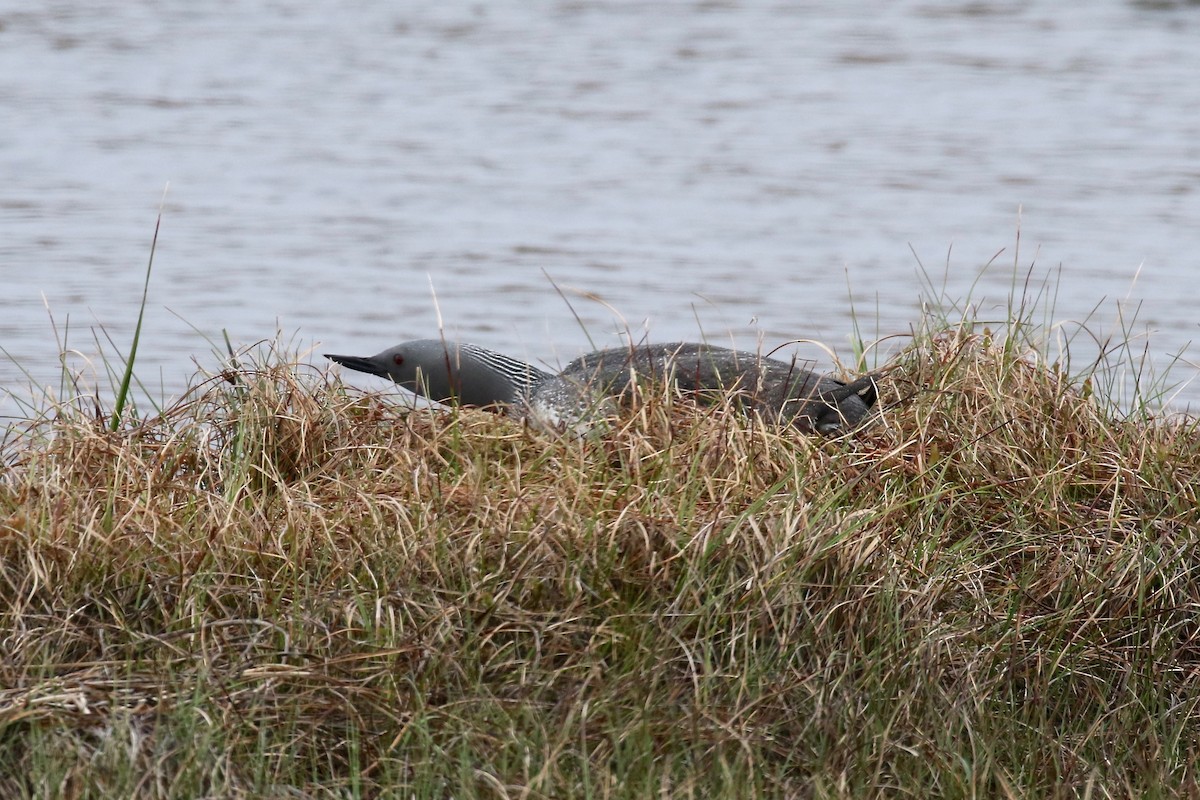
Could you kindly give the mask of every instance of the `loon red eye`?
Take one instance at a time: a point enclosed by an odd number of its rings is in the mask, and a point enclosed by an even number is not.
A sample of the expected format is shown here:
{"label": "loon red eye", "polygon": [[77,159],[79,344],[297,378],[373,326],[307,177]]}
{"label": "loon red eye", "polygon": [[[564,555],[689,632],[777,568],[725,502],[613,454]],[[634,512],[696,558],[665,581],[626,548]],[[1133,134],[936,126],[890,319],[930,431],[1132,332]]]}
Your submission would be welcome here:
{"label": "loon red eye", "polygon": [[404,357],[399,354],[395,354],[392,358],[393,362],[398,366],[402,365],[404,362]]}

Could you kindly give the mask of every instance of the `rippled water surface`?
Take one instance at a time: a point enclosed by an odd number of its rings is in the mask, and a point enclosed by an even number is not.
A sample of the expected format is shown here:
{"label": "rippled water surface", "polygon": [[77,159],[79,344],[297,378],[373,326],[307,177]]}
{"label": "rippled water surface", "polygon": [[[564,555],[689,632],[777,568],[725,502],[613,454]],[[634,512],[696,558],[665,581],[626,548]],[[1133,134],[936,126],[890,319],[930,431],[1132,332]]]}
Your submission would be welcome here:
{"label": "rippled water surface", "polygon": [[[1117,300],[1159,369],[1196,337],[1200,231],[1200,4],[1098,2],[634,2],[344,3],[112,2],[0,5],[0,345],[0,386],[28,395],[28,382],[57,385],[58,349],[46,309],[69,331],[70,365],[85,370],[99,325],[124,348],[132,331],[157,211],[168,183],[139,367],[143,381],[176,392],[193,370],[192,359],[215,366],[206,338],[249,343],[283,333],[318,351],[371,353],[402,339],[434,335],[439,311],[448,333],[548,364],[563,363],[590,346],[617,345],[622,328],[658,341],[700,338],[770,348],[795,338],[822,340],[845,359],[856,323],[867,339],[907,333],[920,319],[920,265],[952,299],[971,297],[989,314],[1002,314],[1016,273],[1054,285],[1053,321],[1084,320],[1099,334],[1119,332]],[[1182,381],[1198,374],[1192,351],[1173,374]],[[1185,387],[1176,405],[1200,401],[1200,385]],[[801,344],[800,353],[830,366],[822,350]]]}

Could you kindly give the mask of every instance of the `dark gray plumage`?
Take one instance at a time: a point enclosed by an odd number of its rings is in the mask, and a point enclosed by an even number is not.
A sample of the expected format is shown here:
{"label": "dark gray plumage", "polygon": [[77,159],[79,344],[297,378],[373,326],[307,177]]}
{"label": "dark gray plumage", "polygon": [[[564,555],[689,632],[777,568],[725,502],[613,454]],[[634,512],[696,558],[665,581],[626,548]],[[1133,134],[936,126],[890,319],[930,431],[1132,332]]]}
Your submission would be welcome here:
{"label": "dark gray plumage", "polygon": [[770,421],[793,424],[802,431],[836,435],[859,425],[877,400],[875,379],[870,375],[848,383],[803,369],[792,363],[705,344],[685,343],[623,347],[594,352],[575,360],[556,375],[479,346],[430,340],[419,340],[402,344],[368,358],[332,355],[326,357],[352,369],[391,378],[406,389],[434,400],[477,406],[507,406],[508,413],[545,428],[585,433],[612,413],[634,387],[667,383],[702,402],[731,394],[742,407]]}
{"label": "dark gray plumage", "polygon": [[788,422],[805,431],[832,434],[857,426],[878,398],[875,382],[869,375],[850,384],[800,368],[797,364],[705,344],[675,343],[660,345],[641,345],[597,351],[573,361],[560,373],[537,385],[529,401],[531,415],[556,421],[558,427],[567,427],[607,409],[597,407],[607,399],[626,397],[634,386],[669,383],[681,391],[702,401],[719,399],[730,394],[745,410],[757,413],[770,422]]}

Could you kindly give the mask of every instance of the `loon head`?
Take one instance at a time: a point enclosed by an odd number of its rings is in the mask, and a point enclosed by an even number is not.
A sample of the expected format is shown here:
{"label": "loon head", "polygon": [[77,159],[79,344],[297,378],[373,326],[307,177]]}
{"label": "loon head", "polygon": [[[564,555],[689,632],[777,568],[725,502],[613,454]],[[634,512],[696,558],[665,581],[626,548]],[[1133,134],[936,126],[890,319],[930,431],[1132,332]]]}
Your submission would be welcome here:
{"label": "loon head", "polygon": [[390,379],[409,391],[431,400],[468,406],[510,405],[527,396],[535,385],[550,375],[520,360],[475,345],[432,339],[422,339],[405,342],[368,357],[326,354],[327,358],[350,369]]}

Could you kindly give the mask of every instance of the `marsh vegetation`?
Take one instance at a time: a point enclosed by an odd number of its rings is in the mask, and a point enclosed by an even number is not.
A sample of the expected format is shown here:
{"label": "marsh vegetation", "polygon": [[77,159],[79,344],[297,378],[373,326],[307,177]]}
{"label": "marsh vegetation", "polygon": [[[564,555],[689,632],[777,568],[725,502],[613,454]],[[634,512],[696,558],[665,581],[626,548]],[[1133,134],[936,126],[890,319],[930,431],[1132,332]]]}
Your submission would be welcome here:
{"label": "marsh vegetation", "polygon": [[1052,361],[1030,320],[1018,316],[986,330],[976,319],[932,320],[886,362],[878,417],[854,434],[828,440],[650,391],[600,440],[548,436],[482,411],[405,408],[394,396],[359,392],[271,347],[197,380],[186,396],[161,410],[115,417],[84,397],[47,406],[7,432],[0,482],[0,796],[69,798],[192,797],[1134,797],[1195,795],[1200,744],[1200,446],[1196,420],[1111,400],[1105,359],[1079,375]]}

